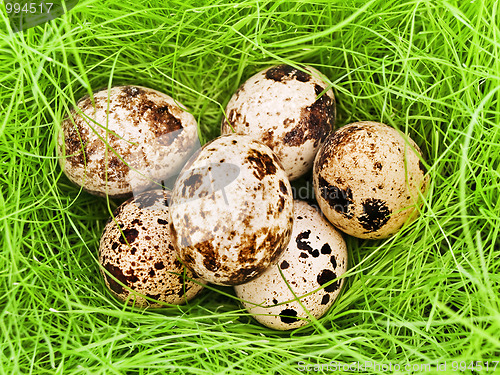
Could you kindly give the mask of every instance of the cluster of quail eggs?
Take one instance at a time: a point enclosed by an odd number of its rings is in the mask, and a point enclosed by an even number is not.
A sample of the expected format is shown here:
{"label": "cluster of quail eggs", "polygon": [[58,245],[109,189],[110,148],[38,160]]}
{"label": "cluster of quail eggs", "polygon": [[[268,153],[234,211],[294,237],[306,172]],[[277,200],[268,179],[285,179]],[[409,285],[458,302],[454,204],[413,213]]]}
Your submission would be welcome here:
{"label": "cluster of quail eggs", "polygon": [[[70,180],[92,194],[117,198],[133,196],[118,207],[105,225],[99,248],[99,260],[105,284],[118,299],[139,307],[159,307],[185,303],[201,292],[206,284],[233,286],[237,297],[252,316],[263,325],[280,330],[297,328],[323,316],[340,293],[348,265],[348,252],[341,232],[360,238],[382,238],[390,236],[414,218],[428,183],[419,148],[409,137],[386,125],[374,122],[353,123],[334,131],[336,111],[334,93],[315,68],[278,65],[262,71],[249,78],[234,94],[227,105],[221,126],[221,135],[200,148],[196,120],[183,105],[164,93],[140,86],[117,86],[82,98],[62,123],[58,141],[61,167]],[[311,170],[316,201],[320,209],[294,197],[292,182]],[[172,188],[166,189],[166,180],[176,178]]]}

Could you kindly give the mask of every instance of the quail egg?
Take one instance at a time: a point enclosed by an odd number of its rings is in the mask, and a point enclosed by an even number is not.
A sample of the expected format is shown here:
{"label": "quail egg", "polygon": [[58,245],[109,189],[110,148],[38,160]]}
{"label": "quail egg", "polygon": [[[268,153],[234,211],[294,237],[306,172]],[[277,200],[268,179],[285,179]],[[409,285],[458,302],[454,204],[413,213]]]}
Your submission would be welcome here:
{"label": "quail egg", "polygon": [[364,121],[350,124],[339,129],[330,135],[316,156],[313,174],[313,182],[316,198],[323,213],[335,226],[350,235],[361,238],[385,238],[395,233],[409,220],[416,217],[420,193],[425,194],[429,180],[424,166],[421,161],[422,155],[420,150],[413,140],[391,127],[381,123]]}
{"label": "quail egg", "polygon": [[181,304],[190,300],[202,290],[204,283],[200,280],[194,283],[192,273],[184,267],[177,258],[170,238],[168,208],[169,193],[159,190],[154,190],[141,193],[125,202],[117,208],[105,227],[100,241],[99,254],[99,259],[101,270],[106,285],[119,300],[125,301],[138,307],[162,307],[166,304]]}
{"label": "quail egg", "polygon": [[[236,294],[241,300],[244,306],[257,321],[268,327],[279,330],[285,330],[297,328],[310,322],[310,315],[318,319],[326,313],[337,297],[344,283],[344,279],[340,277],[347,271],[348,259],[347,248],[342,236],[322,215],[319,211],[303,201],[296,201],[294,203],[294,221],[292,237],[288,247],[279,258],[277,264],[269,268],[261,275],[249,282],[234,287]],[[309,314],[305,311],[304,307],[308,310]]]}
{"label": "quail egg", "polygon": [[332,89],[327,89],[328,85],[320,78],[321,74],[316,69],[306,66],[298,69],[288,65],[278,65],[262,71],[253,76],[243,83],[227,104],[226,111],[227,118],[223,119],[221,129],[222,134],[228,134],[232,132],[247,134],[269,146],[276,154],[282,163],[291,181],[298,178],[311,169],[315,155],[324,140],[335,124],[335,99]]}
{"label": "quail egg", "polygon": [[93,94],[93,98],[87,96],[81,99],[62,123],[58,139],[58,151],[61,156],[60,163],[65,174],[73,182],[89,192],[99,196],[124,197],[147,189],[175,175],[193,152],[199,145],[196,121],[192,115],[182,108],[182,105],[167,95],[155,90],[138,86],[117,86],[107,90],[102,90]]}
{"label": "quail egg", "polygon": [[175,247],[183,263],[199,277],[211,283],[222,285],[233,285],[243,283],[255,277],[276,261],[289,242],[293,221],[293,200],[291,187],[285,172],[275,154],[264,144],[248,136],[235,134],[220,137],[207,144],[192,157],[181,171],[174,185],[170,210],[172,239]]}

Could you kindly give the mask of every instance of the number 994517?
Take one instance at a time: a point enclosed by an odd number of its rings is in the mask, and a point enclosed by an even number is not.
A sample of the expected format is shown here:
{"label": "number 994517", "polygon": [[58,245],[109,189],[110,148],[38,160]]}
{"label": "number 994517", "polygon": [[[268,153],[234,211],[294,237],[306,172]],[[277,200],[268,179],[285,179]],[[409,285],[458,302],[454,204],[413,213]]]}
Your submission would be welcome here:
{"label": "number 994517", "polygon": [[43,2],[37,3],[28,3],[6,2],[5,4],[6,10],[8,14],[16,13],[33,13],[31,14],[38,13],[40,14],[45,13],[49,13],[54,3],[47,3]]}
{"label": "number 994517", "polygon": [[486,372],[495,372],[498,365],[499,361],[475,361],[470,362],[462,361],[453,361],[451,367],[453,371],[458,371],[463,372],[469,370],[477,372],[485,371]]}

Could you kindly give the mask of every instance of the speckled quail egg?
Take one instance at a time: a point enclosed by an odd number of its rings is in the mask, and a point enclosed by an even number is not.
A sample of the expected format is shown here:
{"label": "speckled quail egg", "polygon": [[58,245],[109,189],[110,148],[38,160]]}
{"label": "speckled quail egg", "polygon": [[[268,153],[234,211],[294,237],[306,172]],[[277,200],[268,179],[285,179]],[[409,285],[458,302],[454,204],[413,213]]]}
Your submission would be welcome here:
{"label": "speckled quail egg", "polygon": [[322,211],[332,224],[346,233],[355,237],[375,239],[387,237],[397,232],[405,223],[416,216],[419,199],[419,192],[425,193],[428,185],[428,178],[421,159],[422,155],[420,150],[413,140],[389,126],[379,123],[366,121],[349,124],[337,130],[328,137],[315,159],[313,181],[316,198]]}
{"label": "speckled quail egg", "polygon": [[184,110],[180,104],[169,96],[156,90],[138,86],[117,86],[107,90],[99,91],[93,94],[93,99],[88,96],[81,99],[62,122],[58,142],[61,166],[69,179],[89,192],[100,196],[123,197],[135,192],[143,191],[177,173],[199,144],[196,121],[192,115]]}
{"label": "speckled quail egg", "polygon": [[284,167],[290,180],[298,178],[311,169],[315,155],[325,138],[334,126],[336,109],[334,95],[331,89],[327,90],[327,84],[320,78],[322,74],[312,67],[305,66],[299,70],[288,65],[278,65],[262,71],[251,77],[237,90],[228,103],[225,112],[228,118],[223,118],[221,129],[222,134],[228,134],[234,131],[249,135],[269,146],[277,155]]}
{"label": "speckled quail egg", "polygon": [[141,193],[125,202],[117,208],[105,227],[100,241],[99,254],[99,260],[106,285],[119,300],[126,301],[138,307],[163,307],[164,303],[173,304],[182,304],[191,299],[203,289],[203,282],[199,280],[193,281],[193,274],[185,268],[177,258],[170,239],[168,204],[169,193],[158,190],[154,190]]}
{"label": "speckled quail egg", "polygon": [[294,205],[294,221],[292,238],[287,248],[280,257],[276,265],[269,268],[262,274],[250,282],[234,287],[236,294],[241,300],[244,306],[257,321],[268,327],[279,330],[293,329],[310,323],[310,317],[301,305],[301,303],[314,318],[318,319],[326,313],[340,292],[344,282],[343,278],[338,279],[347,271],[348,259],[347,248],[341,234],[324,218],[319,210],[302,201],[295,200]]}
{"label": "speckled quail egg", "polygon": [[170,207],[171,231],[174,244],[183,263],[199,277],[214,284],[225,285],[236,285],[247,281],[255,277],[276,261],[289,242],[293,223],[293,199],[291,187],[285,172],[276,156],[269,147],[247,136],[235,134],[220,137],[205,145],[192,157],[181,171],[172,191],[172,199]]}

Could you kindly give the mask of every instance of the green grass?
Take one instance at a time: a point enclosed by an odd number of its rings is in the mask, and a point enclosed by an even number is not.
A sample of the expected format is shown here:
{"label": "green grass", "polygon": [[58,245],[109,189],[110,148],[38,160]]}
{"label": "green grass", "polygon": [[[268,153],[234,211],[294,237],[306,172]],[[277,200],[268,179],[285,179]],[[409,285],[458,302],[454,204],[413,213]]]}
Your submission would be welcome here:
{"label": "green grass", "polygon": [[[342,363],[373,361],[392,365],[431,364],[446,362],[450,370],[453,361],[500,361],[500,242],[498,238],[500,223],[500,4],[494,0],[460,2],[375,0],[368,2],[271,2],[175,1],[83,0],[64,17],[20,33],[10,34],[5,12],[1,10],[0,45],[0,373],[66,374],[225,373],[303,373],[297,363],[325,364],[333,360]],[[357,120],[382,121],[409,133],[425,153],[432,184],[418,221],[388,240],[368,241],[347,238],[350,262],[345,289],[327,315],[314,325],[291,332],[278,332],[263,328],[242,311],[230,288],[214,288],[185,306],[157,311],[132,310],[116,302],[106,289],[98,271],[97,245],[109,210],[106,200],[81,192],[63,176],[57,162],[54,137],[60,119],[79,97],[98,88],[125,83],[138,84],[165,91],[191,109],[199,124],[203,143],[218,135],[223,108],[238,85],[255,72],[278,62],[310,64],[327,75],[338,99],[338,126]],[[111,210],[120,202],[110,202]]]}

